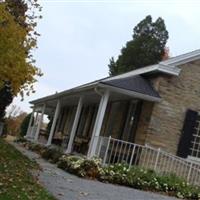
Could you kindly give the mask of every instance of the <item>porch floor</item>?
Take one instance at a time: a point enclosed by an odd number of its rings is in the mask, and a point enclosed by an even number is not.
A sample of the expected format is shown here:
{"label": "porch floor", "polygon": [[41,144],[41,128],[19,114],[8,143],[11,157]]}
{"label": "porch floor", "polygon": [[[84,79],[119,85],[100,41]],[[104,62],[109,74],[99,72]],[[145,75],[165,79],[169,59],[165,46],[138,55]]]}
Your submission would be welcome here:
{"label": "porch floor", "polygon": [[59,169],[54,165],[42,159],[35,153],[27,150],[15,143],[12,143],[15,147],[25,155],[31,159],[36,161],[40,165],[42,170],[34,173],[37,177],[40,183],[46,187],[49,191],[51,193],[59,200],[118,200],[139,200],[137,199],[144,200],[148,199],[151,200],[161,200],[159,199],[168,200],[176,200],[176,198],[169,197],[149,192],[145,192],[126,187],[109,184],[103,183],[97,181],[93,181],[80,178],[65,172]]}

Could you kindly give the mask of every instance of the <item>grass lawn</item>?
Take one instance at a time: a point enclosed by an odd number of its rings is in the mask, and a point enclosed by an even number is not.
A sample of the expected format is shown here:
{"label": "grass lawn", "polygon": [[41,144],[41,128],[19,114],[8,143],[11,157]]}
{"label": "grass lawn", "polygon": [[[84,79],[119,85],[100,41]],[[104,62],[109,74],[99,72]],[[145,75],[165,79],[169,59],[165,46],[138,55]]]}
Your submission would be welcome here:
{"label": "grass lawn", "polygon": [[39,184],[37,182],[32,176],[29,171],[31,169],[37,169],[38,165],[30,160],[24,156],[18,151],[2,139],[0,139],[0,200],[18,200],[16,199],[25,200],[33,200],[31,199],[38,200],[55,200],[55,198],[53,197]]}

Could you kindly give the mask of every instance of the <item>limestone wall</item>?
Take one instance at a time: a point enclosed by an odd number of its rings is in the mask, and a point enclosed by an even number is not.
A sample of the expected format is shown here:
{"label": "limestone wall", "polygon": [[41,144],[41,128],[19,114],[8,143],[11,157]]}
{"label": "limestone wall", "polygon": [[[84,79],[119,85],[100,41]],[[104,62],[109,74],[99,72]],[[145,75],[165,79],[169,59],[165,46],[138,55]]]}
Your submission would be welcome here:
{"label": "limestone wall", "polygon": [[[156,147],[160,147],[165,150],[174,154],[176,154],[177,149],[182,129],[185,116],[187,109],[192,109],[200,112],[200,62],[194,62],[180,66],[181,72],[178,77],[172,76],[164,76],[157,78],[155,82],[157,86],[158,91],[162,99],[161,103],[155,103],[152,109],[152,113],[151,118],[148,124],[149,125],[146,131],[145,143]],[[147,111],[144,118],[149,116]],[[141,130],[141,135],[144,133]],[[141,136],[139,137],[145,137]]]}

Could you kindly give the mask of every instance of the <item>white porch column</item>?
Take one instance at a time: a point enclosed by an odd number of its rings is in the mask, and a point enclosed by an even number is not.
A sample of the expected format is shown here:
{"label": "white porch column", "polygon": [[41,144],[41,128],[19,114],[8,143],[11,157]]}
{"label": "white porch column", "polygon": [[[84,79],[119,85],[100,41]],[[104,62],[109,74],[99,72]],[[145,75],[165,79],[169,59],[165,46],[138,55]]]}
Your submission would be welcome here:
{"label": "white porch column", "polygon": [[31,126],[33,121],[35,109],[35,107],[33,107],[33,112],[32,110],[31,116],[29,122],[28,128],[26,133],[25,138],[29,138],[31,135]]}
{"label": "white porch column", "polygon": [[106,90],[102,97],[101,98],[101,99],[98,110],[95,123],[93,130],[91,139],[88,152],[87,157],[91,158],[92,157],[96,154],[95,153],[97,145],[98,139],[97,141],[95,137],[100,135],[100,133],[104,117],[107,105],[109,98],[109,92],[110,91]]}
{"label": "white porch column", "polygon": [[59,116],[60,108],[60,100],[57,101],[56,110],[55,111],[53,120],[50,132],[47,143],[46,145],[49,146],[51,145],[52,140],[56,124],[58,116]]}
{"label": "white porch column", "polygon": [[30,137],[32,139],[34,139],[36,132],[35,127],[37,130],[36,126],[38,125],[38,114],[39,116],[38,111],[36,111],[36,115],[34,119],[33,120],[33,125],[31,130]]}
{"label": "white porch column", "polygon": [[35,141],[39,140],[38,139],[41,126],[43,118],[44,112],[45,112],[46,104],[44,104],[42,108],[41,116],[40,116],[36,131],[34,138]]}
{"label": "white porch column", "polygon": [[70,137],[67,148],[66,153],[71,153],[72,149],[72,147],[75,135],[77,129],[80,116],[83,104],[83,97],[80,97],[79,100],[76,112],[75,117],[72,128],[70,135]]}

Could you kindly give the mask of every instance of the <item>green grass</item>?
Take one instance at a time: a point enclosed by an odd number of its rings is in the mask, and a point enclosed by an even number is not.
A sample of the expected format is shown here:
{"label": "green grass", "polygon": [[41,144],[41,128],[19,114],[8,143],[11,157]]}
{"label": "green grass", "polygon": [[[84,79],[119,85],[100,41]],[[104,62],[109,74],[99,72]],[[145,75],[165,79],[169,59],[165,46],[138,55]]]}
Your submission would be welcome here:
{"label": "green grass", "polygon": [[16,199],[25,200],[55,200],[55,198],[50,195],[37,181],[31,174],[30,171],[32,169],[38,169],[38,165],[34,162],[30,161],[27,157],[24,156],[12,146],[6,142],[4,140],[0,139],[0,200],[18,200]]}

